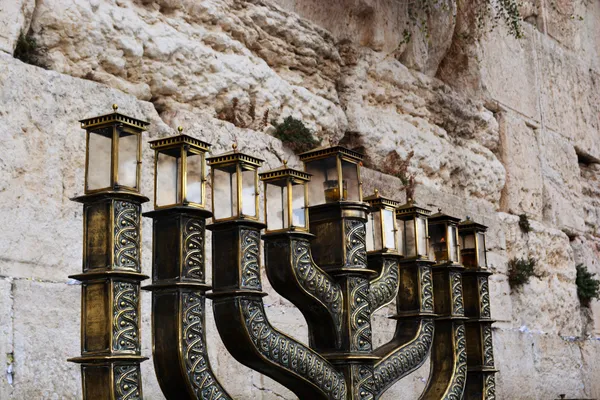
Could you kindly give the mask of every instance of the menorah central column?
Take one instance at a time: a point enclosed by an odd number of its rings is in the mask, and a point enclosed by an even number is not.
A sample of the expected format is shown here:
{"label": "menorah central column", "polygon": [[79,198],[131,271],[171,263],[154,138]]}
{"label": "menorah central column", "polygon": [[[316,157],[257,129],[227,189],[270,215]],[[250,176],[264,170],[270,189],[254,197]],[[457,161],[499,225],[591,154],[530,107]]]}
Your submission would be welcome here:
{"label": "menorah central column", "polygon": [[344,314],[342,319],[341,346],[335,351],[323,356],[343,371],[349,388],[348,399],[373,399],[372,387],[373,377],[373,364],[379,358],[372,354],[371,308],[369,298],[370,280],[377,272],[368,268],[366,246],[366,225],[368,209],[367,204],[356,202],[335,202],[312,207],[309,210],[311,224],[309,229],[316,237],[312,244],[313,256],[317,264],[333,277],[342,289]]}

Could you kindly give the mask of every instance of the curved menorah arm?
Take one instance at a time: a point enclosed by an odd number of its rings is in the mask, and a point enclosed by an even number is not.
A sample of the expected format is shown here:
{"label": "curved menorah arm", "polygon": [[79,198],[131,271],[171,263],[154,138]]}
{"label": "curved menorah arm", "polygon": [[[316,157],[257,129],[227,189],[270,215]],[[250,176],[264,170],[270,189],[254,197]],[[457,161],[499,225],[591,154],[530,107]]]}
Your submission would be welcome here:
{"label": "curved menorah arm", "polygon": [[431,365],[430,377],[425,390],[419,400],[449,400],[462,399],[467,377],[467,357],[465,331],[465,327],[464,322],[460,321],[444,320],[439,320],[435,322],[435,335],[432,348]]}
{"label": "curved menorah arm", "polygon": [[369,299],[372,313],[380,309],[394,300],[398,292],[399,284],[399,263],[400,255],[388,254],[382,254],[368,254],[368,262],[369,268],[381,272],[375,278],[370,281]]}
{"label": "curved menorah arm", "polygon": [[403,321],[399,321],[397,325],[395,334],[393,339],[376,350],[374,354],[382,358],[375,364],[374,371],[374,386],[375,398],[379,398],[388,388],[401,379],[421,366],[427,358],[430,352],[434,334],[434,323],[432,318],[421,318]]}
{"label": "curved menorah arm", "polygon": [[302,232],[287,231],[282,233],[268,234],[263,236],[265,247],[265,267],[269,280],[273,287],[280,295],[293,303],[303,313],[308,325],[310,347],[319,351],[330,351],[340,346],[343,311],[343,304],[342,291],[340,285],[332,280],[330,276],[314,263],[311,253],[310,240],[314,235]]}
{"label": "curved menorah arm", "polygon": [[265,226],[261,223],[245,220],[234,220],[215,223],[209,227],[213,232],[213,292],[210,296],[213,300],[213,308],[218,331],[228,351],[241,363],[272,378],[290,389],[301,399],[345,399],[347,395],[347,387],[343,375],[339,372],[326,360],[313,350],[279,331],[270,324],[264,310],[262,286],[260,274],[260,230]]}
{"label": "curved menorah arm", "polygon": [[205,280],[205,219],[210,216],[209,212],[188,207],[175,207],[162,210],[149,212],[143,215],[153,218],[153,261],[152,284],[143,288],[152,291],[152,321],[153,357],[157,379],[164,395],[167,399],[212,400],[230,400],[231,398],[220,384],[214,374],[209,363],[206,340],[205,319],[205,307],[206,291],[210,289]]}

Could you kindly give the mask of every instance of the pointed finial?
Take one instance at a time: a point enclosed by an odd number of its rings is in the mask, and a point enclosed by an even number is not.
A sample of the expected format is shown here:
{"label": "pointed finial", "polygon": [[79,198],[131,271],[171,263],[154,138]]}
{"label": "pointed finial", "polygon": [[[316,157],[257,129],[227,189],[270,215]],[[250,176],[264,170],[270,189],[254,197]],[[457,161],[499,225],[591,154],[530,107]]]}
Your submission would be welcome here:
{"label": "pointed finial", "polygon": [[466,220],[469,221],[471,220],[471,217],[470,216],[466,216]]}
{"label": "pointed finial", "polygon": [[112,105],[112,107],[115,113],[118,109],[118,105],[116,103]]}
{"label": "pointed finial", "polygon": [[438,206],[438,212],[441,213],[442,213],[442,208],[439,208]]}
{"label": "pointed finial", "polygon": [[178,126],[178,128],[177,129],[180,134],[182,133],[183,129],[183,127],[182,126]]}
{"label": "pointed finial", "polygon": [[374,191],[374,193],[376,197],[380,197],[379,192],[380,191],[376,188]]}
{"label": "pointed finial", "polygon": [[287,169],[287,164],[288,162],[285,158],[283,161],[284,168],[285,166]]}
{"label": "pointed finial", "polygon": [[232,148],[235,153],[237,150],[238,145],[237,144],[235,141],[232,145]]}

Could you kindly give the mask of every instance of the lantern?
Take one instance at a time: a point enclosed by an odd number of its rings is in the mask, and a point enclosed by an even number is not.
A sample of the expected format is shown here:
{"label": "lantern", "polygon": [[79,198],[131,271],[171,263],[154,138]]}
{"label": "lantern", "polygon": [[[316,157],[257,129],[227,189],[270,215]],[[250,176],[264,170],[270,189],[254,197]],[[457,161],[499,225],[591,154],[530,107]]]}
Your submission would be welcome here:
{"label": "lantern", "polygon": [[487,229],[486,225],[479,224],[471,220],[468,216],[467,219],[459,224],[459,231],[462,261],[462,262],[465,267],[473,269],[480,268],[484,269],[487,268],[487,255],[485,233]]}
{"label": "lantern", "polygon": [[428,225],[427,221],[430,211],[415,204],[411,199],[409,202],[401,206],[396,209],[396,216],[399,233],[399,250],[405,259],[429,260],[428,249],[429,248],[428,241]]}
{"label": "lantern", "polygon": [[182,128],[178,127],[179,135],[157,140],[151,141],[150,146],[155,152],[155,209],[179,206],[205,207],[205,155],[211,145],[187,135],[181,134]]}
{"label": "lantern", "polygon": [[429,217],[428,222],[428,227],[430,239],[430,254],[438,264],[455,263],[460,263],[458,239],[458,224],[461,218],[456,218],[442,213],[440,208],[439,212]]}
{"label": "lantern", "polygon": [[237,145],[233,144],[233,151],[219,155],[207,158],[208,163],[211,168],[212,198],[212,206],[215,221],[233,219],[249,219],[258,220],[258,175],[257,170],[262,164],[263,160],[238,152]]}
{"label": "lantern", "polygon": [[308,230],[308,214],[307,191],[307,184],[310,180],[310,175],[304,172],[286,167],[288,162],[284,161],[284,165],[280,168],[262,173],[260,175],[260,179],[265,183],[265,208],[265,219],[268,232],[284,230]]}
{"label": "lantern", "polygon": [[113,107],[113,113],[80,121],[82,128],[86,130],[86,156],[85,193],[89,194],[104,191],[114,191],[121,190],[139,193],[140,189],[141,141],[141,134],[150,123],[129,117],[117,112],[118,107],[115,103]]}
{"label": "lantern", "polygon": [[313,176],[308,185],[308,190],[311,201],[311,206],[342,201],[362,202],[362,194],[360,176],[360,166],[362,155],[358,153],[340,146],[334,146],[334,147],[314,149],[299,155],[301,160],[305,165],[305,171]]}
{"label": "lantern", "polygon": [[374,195],[368,197],[364,199],[370,206],[371,212],[369,215],[366,228],[367,233],[366,242],[366,247],[368,252],[398,252],[398,232],[395,215],[395,210],[401,204],[393,200],[381,197],[378,190],[376,188]]}

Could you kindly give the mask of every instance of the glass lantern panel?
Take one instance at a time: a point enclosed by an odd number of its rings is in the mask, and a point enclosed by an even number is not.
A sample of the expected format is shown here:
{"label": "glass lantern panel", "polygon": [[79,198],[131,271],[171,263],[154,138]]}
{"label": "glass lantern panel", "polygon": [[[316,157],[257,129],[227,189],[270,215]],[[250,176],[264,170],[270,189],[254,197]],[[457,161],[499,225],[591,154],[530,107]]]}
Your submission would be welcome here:
{"label": "glass lantern panel", "polygon": [[341,200],[340,199],[338,180],[337,165],[335,157],[312,161],[306,163],[306,172],[312,174],[312,180],[308,183],[309,199],[309,204],[312,206]]}
{"label": "glass lantern panel", "polygon": [[462,236],[462,248],[465,249],[474,249],[475,247],[475,239],[474,234],[470,233]]}
{"label": "glass lantern panel", "polygon": [[257,194],[256,179],[256,170],[242,170],[242,214],[246,216],[256,217],[256,198]]}
{"label": "glass lantern panel", "polygon": [[448,261],[448,255],[446,238],[445,225],[441,224],[435,224],[429,226],[430,244],[430,252],[438,263]]}
{"label": "glass lantern panel", "polygon": [[139,135],[122,132],[118,142],[118,184],[122,186],[133,188],[137,188],[137,178]]}
{"label": "glass lantern panel", "polygon": [[405,254],[404,243],[404,221],[398,220],[397,221],[397,229],[396,233],[397,239],[397,249],[399,253],[403,255]]}
{"label": "glass lantern panel", "polygon": [[95,132],[89,132],[88,141],[87,190],[93,190],[111,187],[111,162],[112,140],[112,129],[108,128]]}
{"label": "glass lantern panel", "polygon": [[428,256],[427,241],[427,224],[425,218],[418,217],[416,218],[417,236],[418,237],[417,244],[418,248],[416,253],[420,256]]}
{"label": "glass lantern panel", "polygon": [[285,228],[285,221],[287,217],[287,194],[286,196],[287,188],[276,185],[268,184],[266,186],[266,197],[267,208],[266,212],[267,228],[269,230],[279,230]]}
{"label": "glass lantern panel", "polygon": [[416,250],[415,229],[415,223],[413,219],[403,221],[404,230],[403,235],[405,239],[404,254],[407,257],[415,257],[417,254]]}
{"label": "glass lantern panel", "polygon": [[368,215],[368,217],[366,227],[366,249],[367,251],[371,251],[375,250],[374,245],[374,241],[373,220],[373,212]]}
{"label": "glass lantern panel", "polygon": [[487,266],[486,253],[485,235],[482,233],[477,232],[478,250],[478,265],[480,268],[484,268]]}
{"label": "glass lantern panel", "polygon": [[156,204],[158,207],[170,205],[178,203],[180,200],[180,190],[179,186],[180,182],[179,176],[180,164],[180,159],[181,158],[162,153],[158,153],[156,172]]}
{"label": "glass lantern panel", "polygon": [[214,180],[213,183],[213,195],[214,213],[215,219],[220,219],[229,218],[233,216],[237,216],[237,174],[235,171],[230,173],[230,172],[218,169],[213,169]]}
{"label": "glass lantern panel", "polygon": [[305,199],[305,185],[292,185],[292,225],[296,227],[306,227]]}
{"label": "glass lantern panel", "polygon": [[382,230],[381,211],[377,210],[371,214],[373,217],[373,242],[374,250],[379,251],[377,250],[382,250],[383,246],[382,237]]}
{"label": "glass lantern panel", "polygon": [[458,254],[457,235],[457,229],[454,225],[449,225],[448,228],[448,245],[450,252],[450,256],[449,260],[454,262],[458,262],[459,258]]}
{"label": "glass lantern panel", "polygon": [[384,209],[382,211],[383,221],[385,236],[385,242],[384,244],[385,248],[393,250],[396,249],[396,242],[397,244],[396,235],[396,230],[394,224],[394,218],[395,218],[393,210]]}
{"label": "glass lantern panel", "polygon": [[350,201],[360,201],[360,195],[358,173],[358,165],[356,164],[345,161],[342,160],[342,175],[344,191],[343,196],[343,200]]}
{"label": "glass lantern panel", "polygon": [[203,178],[203,170],[204,158],[202,154],[188,153],[187,156],[187,165],[186,188],[186,201],[201,204],[203,197],[203,190],[202,186]]}

